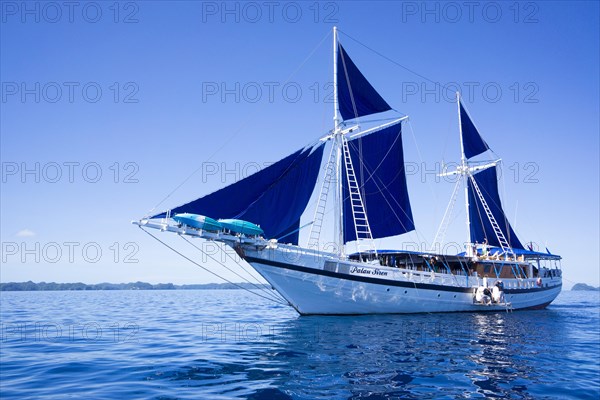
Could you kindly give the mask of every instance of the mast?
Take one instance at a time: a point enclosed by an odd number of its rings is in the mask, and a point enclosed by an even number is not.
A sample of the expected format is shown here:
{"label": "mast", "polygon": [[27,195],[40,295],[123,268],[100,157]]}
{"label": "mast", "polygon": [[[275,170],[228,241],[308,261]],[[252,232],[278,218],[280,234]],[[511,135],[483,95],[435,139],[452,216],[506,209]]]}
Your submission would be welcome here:
{"label": "mast", "polygon": [[334,129],[333,134],[334,140],[333,145],[336,146],[335,152],[336,156],[335,158],[336,176],[335,217],[336,221],[335,226],[335,239],[337,242],[339,257],[344,257],[343,217],[343,195],[342,186],[343,182],[342,175],[342,165],[341,160],[342,154],[343,136],[340,127],[337,75],[338,41],[337,27],[333,26],[333,61],[334,93]]}
{"label": "mast", "polygon": [[[467,234],[469,238],[468,242],[470,242],[470,228],[469,209],[468,186],[467,181],[469,178],[469,171],[465,155],[463,138],[462,127],[461,115],[460,108],[460,93],[456,91],[458,115],[459,129],[461,152],[461,166],[462,174],[465,180],[464,184],[465,198],[466,222],[467,230]],[[468,256],[470,252],[470,245],[466,252]]]}
{"label": "mast", "polygon": [[335,25],[333,28],[333,75],[334,83],[333,81],[334,99],[334,133],[339,133],[339,111],[338,94],[337,77],[337,66],[338,44],[338,37],[337,28]]}

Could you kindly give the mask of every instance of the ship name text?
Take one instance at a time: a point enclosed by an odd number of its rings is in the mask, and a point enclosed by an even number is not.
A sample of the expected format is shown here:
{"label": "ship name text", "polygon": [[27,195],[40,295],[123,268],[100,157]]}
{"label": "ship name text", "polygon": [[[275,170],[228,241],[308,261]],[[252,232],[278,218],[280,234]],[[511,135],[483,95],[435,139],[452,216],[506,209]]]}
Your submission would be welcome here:
{"label": "ship name text", "polygon": [[378,269],[370,269],[359,267],[352,266],[350,270],[350,273],[354,273],[371,275],[380,276],[387,276],[389,272],[385,271],[382,271]]}

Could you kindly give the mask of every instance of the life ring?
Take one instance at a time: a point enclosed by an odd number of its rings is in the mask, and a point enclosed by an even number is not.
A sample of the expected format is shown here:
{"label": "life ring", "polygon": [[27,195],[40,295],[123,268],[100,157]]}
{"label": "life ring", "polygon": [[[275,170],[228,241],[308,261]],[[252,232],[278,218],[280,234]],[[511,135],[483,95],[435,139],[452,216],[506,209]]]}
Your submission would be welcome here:
{"label": "life ring", "polygon": [[537,282],[537,286],[541,286],[540,287],[542,286],[542,281],[541,277],[538,277]]}

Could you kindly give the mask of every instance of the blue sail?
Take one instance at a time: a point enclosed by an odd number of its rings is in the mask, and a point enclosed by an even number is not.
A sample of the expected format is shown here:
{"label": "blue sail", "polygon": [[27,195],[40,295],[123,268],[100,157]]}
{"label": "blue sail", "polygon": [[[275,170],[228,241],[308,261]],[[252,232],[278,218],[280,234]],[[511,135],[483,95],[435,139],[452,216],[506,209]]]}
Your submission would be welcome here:
{"label": "blue sail", "polygon": [[[387,237],[408,232],[415,229],[407,187],[404,164],[401,124],[398,124],[350,141],[349,146],[353,167],[355,171],[359,187],[362,189],[363,199],[373,238]],[[348,187],[344,184],[343,189],[344,237],[345,243],[356,239],[356,235]],[[344,183],[346,182],[346,169],[344,164],[343,173]]]}
{"label": "blue sail", "polygon": [[347,120],[363,116],[390,110],[391,108],[388,104],[373,87],[364,76],[350,58],[342,46],[338,43],[339,49],[337,59],[337,79],[339,110],[344,120]]}
{"label": "blue sail", "polygon": [[[473,176],[490,210],[508,242],[512,248],[519,249],[524,249],[504,213],[498,191],[496,167],[492,167],[477,173]],[[490,221],[478,196],[474,188],[471,180],[469,178],[468,185],[470,232],[471,242],[484,243],[487,238],[487,243],[492,246],[501,247]]]}
{"label": "blue sail", "polygon": [[463,106],[459,100],[460,115],[462,139],[465,157],[468,159],[476,156],[484,152],[490,148],[480,135],[471,119]]}
{"label": "blue sail", "polygon": [[[204,215],[217,219],[241,219],[260,225],[267,238],[279,238],[285,236],[284,242],[298,244],[300,218],[307,205],[317,180],[323,153],[324,143],[320,143],[317,147],[309,147],[298,151],[260,171],[224,188],[171,210],[171,214],[180,213],[191,213]],[[151,218],[165,217],[165,213],[161,213]]]}

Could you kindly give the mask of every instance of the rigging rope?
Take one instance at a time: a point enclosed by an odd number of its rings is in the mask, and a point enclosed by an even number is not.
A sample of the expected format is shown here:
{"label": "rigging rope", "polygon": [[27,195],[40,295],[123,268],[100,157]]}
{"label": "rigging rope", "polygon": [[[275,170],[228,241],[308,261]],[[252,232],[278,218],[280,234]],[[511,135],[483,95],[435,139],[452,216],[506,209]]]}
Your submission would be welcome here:
{"label": "rigging rope", "polygon": [[[203,168],[202,164],[178,185],[172,190],[159,202],[151,209],[147,212],[148,216],[152,215],[157,208],[161,205]],[[300,64],[288,77],[282,84],[284,87],[304,66],[322,44],[332,33],[327,33],[318,43],[304,60]],[[242,125],[239,129],[238,129],[217,149],[208,157],[207,161],[208,161],[230,143],[254,117],[249,117]]]}
{"label": "rigging rope", "polygon": [[[401,134],[394,141],[375,169],[371,172],[368,166],[364,165],[364,163],[361,159],[361,164],[366,168],[368,177],[365,182],[368,181],[372,181],[375,185],[377,187],[378,193],[381,193],[383,198],[393,212],[398,222],[404,227],[400,218],[393,209],[394,208],[390,202],[391,199],[400,209],[406,218],[410,217],[403,208],[393,196],[389,196],[390,199],[385,194],[384,190],[390,194],[388,187],[379,177],[375,175],[376,172],[387,157],[397,140],[401,140]],[[412,231],[404,232],[416,235],[417,240],[422,240],[426,247],[429,247],[429,243],[423,234],[415,227]],[[401,169],[390,183],[394,181],[402,173],[406,173]],[[349,143],[356,151],[356,146],[350,141]],[[381,186],[378,184],[381,183]]]}
{"label": "rigging rope", "polygon": [[[346,82],[348,86],[350,97],[352,104],[354,115],[358,123],[358,118],[359,118],[357,109],[352,89],[352,87],[347,69],[346,65],[346,61],[342,52],[337,54],[341,54],[341,58],[342,64],[344,71],[344,77]],[[335,44],[338,48],[338,53],[341,48],[342,47],[339,42]]]}
{"label": "rigging rope", "polygon": [[[487,239],[487,232],[485,231],[485,227],[484,222],[479,205],[477,202],[479,198],[476,192],[473,181],[472,183],[470,188],[473,195],[474,201],[475,202],[474,206],[477,212],[485,239],[486,241]],[[467,180],[471,179],[470,180],[474,181],[474,179],[475,179],[473,175],[468,175]],[[470,232],[469,233],[469,239],[472,240],[472,238]],[[469,209],[471,206],[470,201],[469,203]],[[469,224],[469,229],[471,226],[471,224]],[[468,183],[467,181],[467,185],[468,187]],[[483,209],[483,205],[482,203],[482,207]],[[488,218],[490,217],[485,216]]]}
{"label": "rigging rope", "polygon": [[429,82],[439,86],[444,89],[454,94],[455,88],[452,88],[448,85],[443,85],[439,82],[437,82],[424,76],[409,68],[386,56],[363,43],[344,32],[338,29],[338,32],[342,33],[347,37],[379,56],[395,65],[400,67],[405,70]]}
{"label": "rigging rope", "polygon": [[[502,167],[502,160],[498,164],[498,169],[496,166],[492,167],[500,170],[500,179],[502,183],[502,196],[501,198],[499,192],[499,199],[502,204],[503,198],[506,203],[506,198],[505,181],[503,172]],[[511,232],[511,227],[503,207],[502,207],[500,203],[499,208],[504,212],[504,227],[507,233],[508,244],[512,249]],[[515,231],[515,236],[519,237],[516,234],[516,214],[515,217],[515,226],[512,226],[512,230]],[[518,202],[517,205],[518,207]]]}
{"label": "rigging rope", "polygon": [[[203,266],[199,264],[175,249],[151,233],[146,230],[141,226],[139,226],[140,229],[157,241],[174,252],[192,263],[200,268],[222,280],[228,283],[233,285],[238,288],[249,292],[250,293],[263,298],[267,300],[275,302],[279,304],[288,305],[288,304],[263,295],[252,291],[244,287],[225,278]],[[218,260],[207,254],[211,258],[220,264]]]}
{"label": "rigging rope", "polygon": [[[237,276],[253,286],[257,289],[263,291],[267,296],[272,296],[271,292],[267,291],[264,287],[261,287],[250,281],[246,278],[242,276],[232,269],[223,264],[219,264],[224,267],[224,268]],[[216,261],[216,259],[193,243],[183,236],[178,235],[193,247],[195,248],[205,255]],[[232,260],[246,272],[256,280],[256,279],[253,275],[249,274],[243,266],[236,261],[233,257],[229,256]],[[227,255],[227,252],[222,252]],[[281,300],[278,297],[277,300]],[[257,283],[261,284],[260,282]]]}

